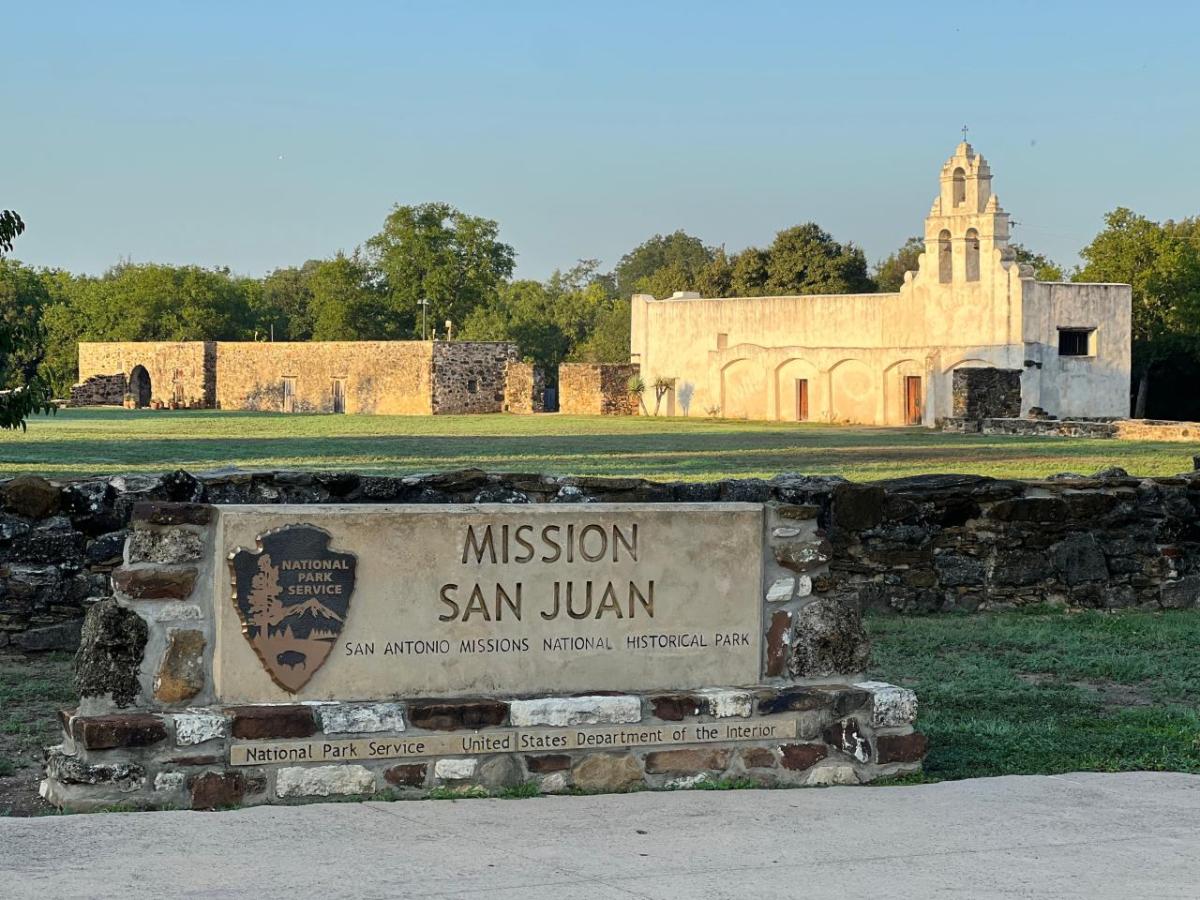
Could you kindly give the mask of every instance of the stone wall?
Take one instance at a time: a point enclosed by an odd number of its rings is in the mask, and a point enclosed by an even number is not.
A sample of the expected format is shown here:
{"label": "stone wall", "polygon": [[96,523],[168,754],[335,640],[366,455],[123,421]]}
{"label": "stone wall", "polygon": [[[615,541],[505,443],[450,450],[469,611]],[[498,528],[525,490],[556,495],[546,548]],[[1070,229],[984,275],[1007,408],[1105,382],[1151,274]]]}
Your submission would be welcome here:
{"label": "stone wall", "polygon": [[213,357],[215,345],[211,342],[192,341],[188,342],[115,342],[97,343],[81,342],[78,346],[80,383],[85,383],[93,376],[123,374],[130,383],[135,367],[142,366],[150,378],[151,404],[164,407],[173,405],[192,408],[211,407],[213,402],[214,374]]}
{"label": "stone wall", "polygon": [[640,480],[488,475],[476,471],[404,477],[308,472],[244,473],[196,478],[182,472],[166,476],[137,475],[52,483],[29,475],[0,483],[0,644],[35,649],[74,648],[85,609],[113,592],[110,572],[120,563],[134,503],[152,501],[247,503],[580,502],[590,500],[677,502],[731,500],[804,505],[829,570],[818,577],[798,572],[796,588],[866,606],[909,611],[978,610],[1046,603],[1083,607],[1189,608],[1200,604],[1200,471],[1171,478],[1136,478],[1114,469],[1093,477],[1073,476],[1041,481],[1013,481],[971,476],[928,476],[859,485],[834,477],[780,476],[770,481],[732,480],[707,483],[657,483]]}
{"label": "stone wall", "polygon": [[341,383],[345,413],[404,414],[431,414],[434,342],[402,342],[397,341],[331,342],[220,342],[216,344],[216,400],[218,408],[284,412],[285,379],[290,379],[293,412],[333,412],[335,383]]}
{"label": "stone wall", "polygon": [[938,422],[940,430],[956,433],[977,433],[989,435],[1005,435],[1108,438],[1136,441],[1180,442],[1200,443],[1200,423],[1159,420],[1121,419],[1084,419],[1080,420],[1048,418],[948,418]]}
{"label": "stone wall", "polygon": [[476,342],[455,341],[433,343],[433,376],[431,409],[434,414],[464,414],[501,412],[504,407],[506,366],[519,358],[516,345],[511,342]]}
{"label": "stone wall", "polygon": [[638,398],[629,391],[629,380],[638,374],[640,368],[635,364],[610,364],[570,363],[560,365],[558,371],[559,413],[576,415],[636,415],[638,411]]}
{"label": "stone wall", "polygon": [[127,380],[124,373],[118,373],[106,375],[100,374],[90,376],[84,381],[71,387],[68,405],[74,407],[109,405],[122,406],[127,388]]}
{"label": "stone wall", "polygon": [[528,414],[544,412],[545,382],[545,372],[531,363],[512,360],[506,364],[504,392],[504,411],[517,414]]}
{"label": "stone wall", "polygon": [[1018,369],[1001,369],[989,367],[968,367],[954,370],[952,378],[952,416],[974,419],[1005,417],[1019,417],[1021,413],[1021,383],[1022,371]]}

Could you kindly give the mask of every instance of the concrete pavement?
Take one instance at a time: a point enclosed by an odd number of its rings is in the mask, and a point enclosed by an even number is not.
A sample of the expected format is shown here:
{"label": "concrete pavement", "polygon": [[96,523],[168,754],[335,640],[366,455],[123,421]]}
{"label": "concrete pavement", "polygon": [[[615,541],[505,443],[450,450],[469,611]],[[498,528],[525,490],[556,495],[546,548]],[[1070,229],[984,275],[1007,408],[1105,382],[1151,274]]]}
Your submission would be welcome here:
{"label": "concrete pavement", "polygon": [[997,778],[908,787],[654,793],[614,796],[310,805],[302,807],[261,807],[224,813],[167,812],[0,819],[0,898],[343,898],[505,898],[509,900],[653,898],[1013,898],[1195,898],[1200,895],[1200,776],[1164,773]]}

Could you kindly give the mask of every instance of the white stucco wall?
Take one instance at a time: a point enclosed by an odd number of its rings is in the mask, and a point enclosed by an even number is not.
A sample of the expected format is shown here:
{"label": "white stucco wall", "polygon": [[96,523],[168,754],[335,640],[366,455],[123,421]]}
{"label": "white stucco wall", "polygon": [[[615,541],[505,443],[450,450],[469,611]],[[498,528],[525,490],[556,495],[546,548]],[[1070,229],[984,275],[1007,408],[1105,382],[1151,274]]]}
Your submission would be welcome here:
{"label": "white stucco wall", "polygon": [[[1119,416],[1128,413],[1129,363],[1129,286],[1035,283],[1030,270],[1017,264],[1008,245],[1008,217],[991,191],[987,162],[964,143],[943,167],[939,195],[926,221],[926,250],[898,293],[714,299],[633,297],[631,317],[631,355],[648,383],[661,377],[676,382],[675,414],[701,416],[718,407],[724,417],[789,421],[797,419],[797,378],[807,381],[809,420],[874,424],[905,424],[905,378],[919,376],[923,424],[952,414],[952,371],[965,365],[1023,369],[1023,411],[1038,405],[1057,415]],[[1097,354],[1091,358],[1058,359],[1058,327],[1095,327]]]}

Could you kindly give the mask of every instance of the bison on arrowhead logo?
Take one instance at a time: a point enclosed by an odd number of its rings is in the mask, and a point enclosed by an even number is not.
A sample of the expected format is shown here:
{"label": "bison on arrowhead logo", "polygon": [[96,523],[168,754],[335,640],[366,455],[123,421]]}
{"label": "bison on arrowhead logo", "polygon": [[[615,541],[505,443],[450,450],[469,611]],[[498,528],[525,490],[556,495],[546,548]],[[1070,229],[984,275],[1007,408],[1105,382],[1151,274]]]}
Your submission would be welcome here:
{"label": "bison on arrowhead logo", "polygon": [[270,531],[257,537],[258,551],[239,548],[229,555],[233,579],[233,600],[245,636],[274,682],[292,694],[298,692],[325,662],[343,628],[355,582],[356,556],[330,550],[331,535],[316,526],[297,524]]}

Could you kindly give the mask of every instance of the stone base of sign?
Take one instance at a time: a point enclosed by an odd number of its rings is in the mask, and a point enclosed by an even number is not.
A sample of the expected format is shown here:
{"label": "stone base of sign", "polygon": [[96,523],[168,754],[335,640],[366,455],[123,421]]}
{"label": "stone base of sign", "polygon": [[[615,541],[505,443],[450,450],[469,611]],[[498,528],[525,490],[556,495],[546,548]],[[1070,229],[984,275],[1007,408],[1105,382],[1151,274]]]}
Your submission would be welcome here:
{"label": "stone base of sign", "polygon": [[[917,701],[914,692],[877,681],[852,684],[718,688],[694,691],[499,700],[494,698],[349,704],[319,703],[200,708],[164,713],[63,714],[64,742],[49,749],[42,796],[61,809],[83,811],[115,807],[208,809],[337,797],[412,798],[450,793],[499,794],[519,788],[545,793],[604,792],[695,787],[705,782],[739,782],[766,786],[852,784],[919,771],[926,747],[925,737],[913,729]],[[471,728],[482,716],[495,727]]]}

